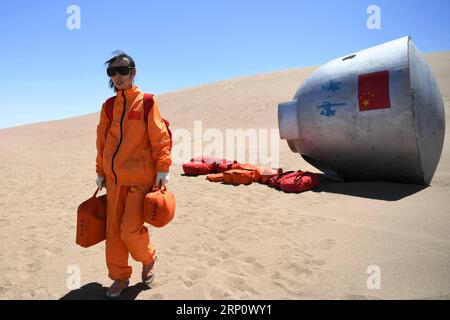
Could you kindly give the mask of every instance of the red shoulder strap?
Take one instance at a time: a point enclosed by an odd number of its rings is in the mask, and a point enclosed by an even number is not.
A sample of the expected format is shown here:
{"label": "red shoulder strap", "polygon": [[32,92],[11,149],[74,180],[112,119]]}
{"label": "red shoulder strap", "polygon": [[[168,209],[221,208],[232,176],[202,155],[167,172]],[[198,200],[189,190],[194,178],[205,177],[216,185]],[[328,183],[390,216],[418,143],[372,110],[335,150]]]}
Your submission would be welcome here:
{"label": "red shoulder strap", "polygon": [[[144,94],[144,118],[147,124],[148,119],[148,115],[150,111],[154,104],[154,99],[152,94]],[[170,122],[167,119],[163,118],[162,118],[167,128],[170,139],[170,149],[172,149],[172,143],[173,145],[172,138],[172,133],[169,126],[170,126]]]}
{"label": "red shoulder strap", "polygon": [[147,124],[148,119],[148,115],[150,111],[154,104],[154,101],[153,96],[154,95],[145,93],[144,96],[144,119]]}
{"label": "red shoulder strap", "polygon": [[165,123],[170,139],[170,151],[172,148],[173,144],[172,137],[172,133],[169,126],[170,126],[170,122],[167,119],[163,118],[162,119]]}
{"label": "red shoulder strap", "polygon": [[108,98],[105,103],[105,111],[107,116],[110,122],[111,121],[113,120],[113,109],[114,103],[116,96],[115,96]]}

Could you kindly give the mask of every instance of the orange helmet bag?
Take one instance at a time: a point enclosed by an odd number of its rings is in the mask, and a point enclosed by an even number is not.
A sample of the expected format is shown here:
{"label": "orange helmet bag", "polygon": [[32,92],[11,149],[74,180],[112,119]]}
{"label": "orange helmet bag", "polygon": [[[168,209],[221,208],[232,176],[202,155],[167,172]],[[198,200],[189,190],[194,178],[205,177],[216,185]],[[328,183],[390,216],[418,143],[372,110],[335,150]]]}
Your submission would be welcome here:
{"label": "orange helmet bag", "polygon": [[107,204],[106,194],[96,198],[96,196],[99,190],[98,187],[93,196],[79,205],[77,212],[77,220],[76,243],[77,244],[85,248],[92,246],[106,239],[106,202]]}
{"label": "orange helmet bag", "polygon": [[155,227],[159,228],[163,227],[169,223],[173,220],[176,206],[176,201],[174,195],[164,186],[161,188],[157,188],[155,185],[152,190],[145,195],[144,202],[144,207],[143,211],[144,217],[144,221]]}

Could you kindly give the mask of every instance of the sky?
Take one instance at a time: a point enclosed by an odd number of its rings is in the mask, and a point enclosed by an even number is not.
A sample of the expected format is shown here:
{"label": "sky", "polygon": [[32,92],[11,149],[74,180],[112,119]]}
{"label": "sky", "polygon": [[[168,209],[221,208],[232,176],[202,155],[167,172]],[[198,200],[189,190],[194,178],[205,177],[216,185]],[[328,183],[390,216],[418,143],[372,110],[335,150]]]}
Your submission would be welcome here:
{"label": "sky", "polygon": [[[137,67],[136,83],[143,92],[161,94],[217,81],[307,66],[318,66],[341,56],[408,35],[423,53],[450,50],[450,0],[325,0],[321,1],[291,0],[231,0],[149,1],[129,0],[125,1],[103,0],[16,0],[0,2],[0,56],[2,75],[0,82],[0,129],[37,122],[67,118],[99,111],[104,100],[115,94],[109,88],[104,62],[110,58],[114,50],[122,50],[133,57]],[[368,29],[367,24],[373,12],[366,13],[370,5],[376,5],[380,10],[380,29]],[[70,9],[73,4],[79,8],[79,21]]]}

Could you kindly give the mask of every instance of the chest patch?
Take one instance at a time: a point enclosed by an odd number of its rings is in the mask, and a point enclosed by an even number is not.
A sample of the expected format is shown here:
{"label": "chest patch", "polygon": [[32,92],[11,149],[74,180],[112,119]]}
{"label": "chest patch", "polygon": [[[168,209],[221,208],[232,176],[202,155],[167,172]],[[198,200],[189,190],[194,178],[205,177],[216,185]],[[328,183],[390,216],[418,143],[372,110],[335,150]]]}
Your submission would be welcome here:
{"label": "chest patch", "polygon": [[141,111],[136,111],[132,110],[129,112],[128,119],[129,120],[141,120]]}

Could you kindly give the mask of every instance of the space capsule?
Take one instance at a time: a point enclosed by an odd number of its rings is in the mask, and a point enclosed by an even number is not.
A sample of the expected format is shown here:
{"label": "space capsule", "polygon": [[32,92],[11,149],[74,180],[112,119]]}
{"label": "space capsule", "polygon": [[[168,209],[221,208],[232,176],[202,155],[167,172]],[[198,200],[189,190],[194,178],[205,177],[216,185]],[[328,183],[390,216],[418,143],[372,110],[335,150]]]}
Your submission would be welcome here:
{"label": "space capsule", "polygon": [[278,105],[278,121],[281,140],[285,139],[292,151],[298,153],[308,162],[329,176],[345,181],[355,180],[372,181],[376,180],[429,185],[435,172],[442,152],[445,130],[445,119],[443,101],[437,82],[430,67],[409,36],[398,39],[333,60],[320,67],[305,80],[296,93],[293,100]]}

